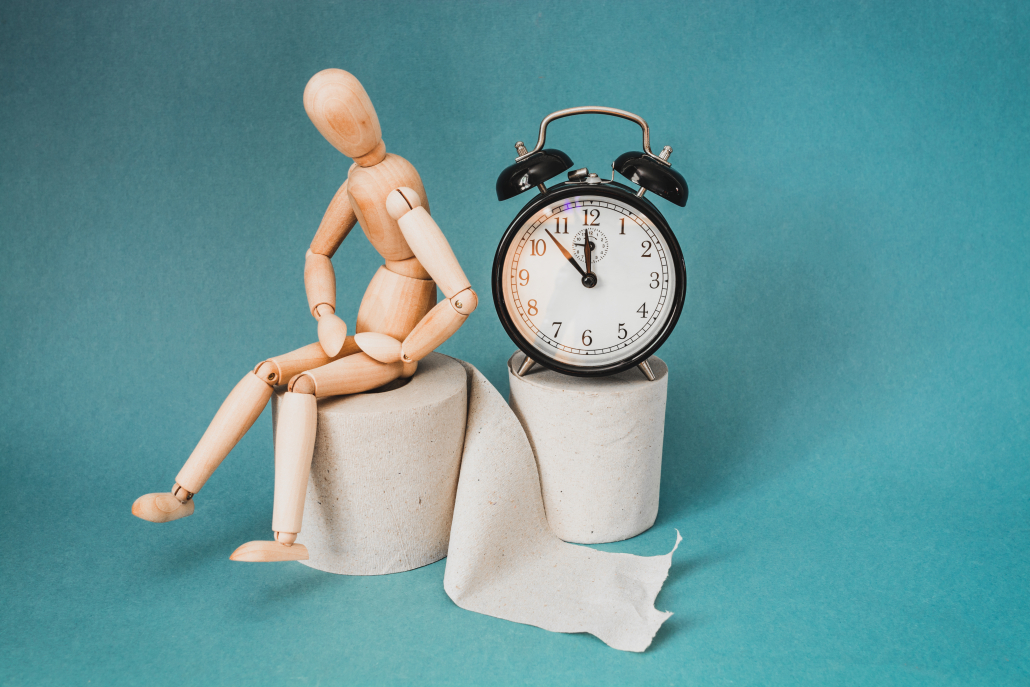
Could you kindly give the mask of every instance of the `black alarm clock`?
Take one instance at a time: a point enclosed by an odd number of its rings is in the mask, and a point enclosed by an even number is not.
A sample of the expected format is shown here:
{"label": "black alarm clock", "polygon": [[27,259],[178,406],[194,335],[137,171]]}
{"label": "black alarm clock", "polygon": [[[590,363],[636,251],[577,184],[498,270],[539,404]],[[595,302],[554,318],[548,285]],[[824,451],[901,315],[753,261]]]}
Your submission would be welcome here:
{"label": "black alarm clock", "polygon": [[[502,201],[534,188],[540,190],[510,223],[499,244],[493,264],[492,288],[495,307],[506,332],[527,356],[517,374],[524,375],[536,363],[562,373],[579,376],[604,376],[638,366],[649,380],[655,378],[646,360],[667,340],[683,309],[687,277],[680,247],[664,216],[644,195],[647,190],[681,207],[686,205],[688,190],[685,180],[667,161],[673,150],[667,145],[659,156],[651,153],[648,126],[640,116],[608,107],[576,107],[552,113],[542,121],[537,144],[530,152],[518,141],[516,162],[501,173],[496,184],[497,198]],[[610,180],[582,168],[568,173],[568,180],[548,187],[543,183],[574,166],[571,159],[560,150],[543,148],[548,124],[559,118],[587,113],[612,115],[634,121],[642,127],[644,152],[626,152],[614,161]],[[636,189],[615,181],[615,171],[636,185]]]}

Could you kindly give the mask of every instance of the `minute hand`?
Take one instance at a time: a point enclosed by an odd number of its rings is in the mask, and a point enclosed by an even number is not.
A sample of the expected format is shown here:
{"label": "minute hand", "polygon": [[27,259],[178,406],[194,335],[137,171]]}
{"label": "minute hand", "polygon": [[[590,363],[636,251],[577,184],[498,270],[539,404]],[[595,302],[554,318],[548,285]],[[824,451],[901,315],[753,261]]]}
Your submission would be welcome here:
{"label": "minute hand", "polygon": [[571,254],[557,240],[546,227],[545,231],[561,252],[564,257],[569,261],[584,278],[586,278],[588,273],[582,268]]}

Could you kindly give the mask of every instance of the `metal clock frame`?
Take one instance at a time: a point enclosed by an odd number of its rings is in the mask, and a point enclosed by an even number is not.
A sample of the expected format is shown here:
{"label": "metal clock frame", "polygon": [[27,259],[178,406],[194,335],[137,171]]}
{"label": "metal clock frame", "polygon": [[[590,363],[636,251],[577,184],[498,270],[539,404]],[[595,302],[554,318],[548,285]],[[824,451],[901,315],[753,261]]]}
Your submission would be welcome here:
{"label": "metal clock frame", "polygon": [[[522,352],[536,363],[555,371],[573,376],[594,377],[611,375],[634,367],[645,361],[663,345],[674,329],[684,306],[687,278],[682,252],[674,233],[657,207],[646,198],[640,196],[632,189],[618,182],[605,180],[599,183],[569,182],[554,185],[531,200],[516,216],[503,235],[494,258],[491,283],[495,308],[505,331]],[[670,252],[670,261],[676,277],[676,284],[671,300],[672,312],[651,344],[625,360],[598,366],[578,366],[565,364],[545,357],[528,342],[511,319],[504,302],[507,274],[504,263],[509,247],[527,220],[541,210],[560,200],[580,195],[590,195],[612,198],[632,207],[651,222],[666,241]]]}

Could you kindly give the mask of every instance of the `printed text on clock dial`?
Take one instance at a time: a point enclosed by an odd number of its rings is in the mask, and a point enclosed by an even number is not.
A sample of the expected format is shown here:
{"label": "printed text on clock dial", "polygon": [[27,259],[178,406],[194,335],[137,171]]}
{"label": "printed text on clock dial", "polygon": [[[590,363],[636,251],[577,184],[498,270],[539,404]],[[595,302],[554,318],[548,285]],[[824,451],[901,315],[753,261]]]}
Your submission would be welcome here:
{"label": "printed text on clock dial", "polygon": [[[581,196],[561,201],[535,215],[521,227],[506,254],[507,278],[504,303],[511,319],[523,337],[546,356],[562,362],[592,366],[626,359],[652,342],[672,312],[670,299],[675,291],[675,274],[670,263],[670,252],[660,232],[635,209],[613,198]],[[596,276],[596,286],[585,287],[584,273]]]}

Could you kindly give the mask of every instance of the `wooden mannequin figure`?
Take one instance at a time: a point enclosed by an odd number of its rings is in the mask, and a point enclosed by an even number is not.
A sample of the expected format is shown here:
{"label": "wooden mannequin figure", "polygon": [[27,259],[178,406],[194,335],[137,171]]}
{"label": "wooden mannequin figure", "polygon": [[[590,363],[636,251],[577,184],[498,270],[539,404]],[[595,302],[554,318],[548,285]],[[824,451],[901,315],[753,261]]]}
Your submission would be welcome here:
{"label": "wooden mannequin figure", "polygon": [[[417,362],[450,337],[477,307],[477,297],[444,236],[427,211],[429,207],[419,175],[407,160],[386,152],[378,119],[364,88],[354,76],[340,69],[327,69],[313,76],[304,90],[304,106],[314,125],[333,146],[354,160],[346,180],[334,196],[306,254],[304,278],[310,311],[317,321],[318,342],[262,362],[235,385],[176,478],[171,492],[143,495],[132,506],[133,515],[154,522],[167,522],[193,514],[193,497],[262,412],[277,384],[290,383],[279,410],[275,447],[274,540],[243,543],[230,558],[239,561],[276,561],[308,559],[306,547],[294,543],[301,526],[317,421],[316,398],[364,392],[415,373]],[[347,336],[347,326],[336,314],[335,276],[330,259],[357,221],[385,262],[372,279],[361,302],[353,336]],[[437,285],[447,300],[435,303]]]}

